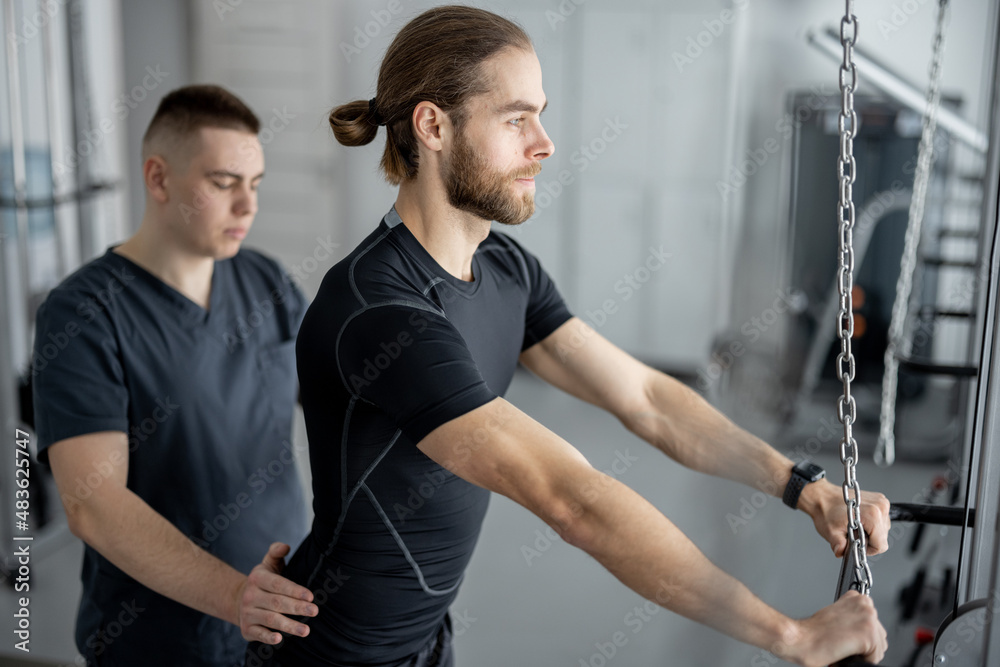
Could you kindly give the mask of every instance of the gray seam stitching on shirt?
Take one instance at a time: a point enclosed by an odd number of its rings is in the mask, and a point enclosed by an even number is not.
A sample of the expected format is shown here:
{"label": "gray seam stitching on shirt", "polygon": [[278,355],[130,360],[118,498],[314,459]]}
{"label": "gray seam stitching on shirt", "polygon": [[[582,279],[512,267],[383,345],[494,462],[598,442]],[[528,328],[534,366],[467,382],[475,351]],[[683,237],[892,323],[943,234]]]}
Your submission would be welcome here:
{"label": "gray seam stitching on shirt", "polygon": [[345,412],[345,417],[343,430],[341,438],[342,445],[341,450],[341,497],[342,507],[346,502],[346,482],[347,468],[346,464],[347,460],[347,445],[350,422],[357,399],[353,395]]}
{"label": "gray seam stitching on shirt", "polygon": [[367,305],[367,302],[361,294],[358,288],[354,277],[355,269],[357,262],[374,247],[390,234],[392,230],[388,229],[355,257],[352,261],[349,268],[349,279],[352,289],[359,300],[363,305]]}
{"label": "gray seam stitching on shirt", "polygon": [[[346,486],[346,460],[347,452],[346,447],[342,447],[341,452],[341,495],[342,511],[341,516],[345,516],[348,508],[349,508],[344,491]],[[336,530],[335,534],[330,543],[323,553],[312,573],[309,576],[306,583],[306,587],[311,588],[314,579],[323,563],[325,558],[331,553],[337,541]],[[346,435],[348,431],[350,420],[356,400],[353,396],[345,413],[345,420],[342,441],[346,442]]]}
{"label": "gray seam stitching on shirt", "polygon": [[380,307],[394,305],[399,305],[411,307],[438,315],[446,318],[444,312],[439,309],[434,309],[419,303],[402,300],[389,300],[367,305],[352,313],[344,322],[336,337],[334,354],[341,380],[350,395],[363,400],[353,389],[349,384],[340,362],[339,351],[340,342],[344,331],[351,321],[365,312]]}
{"label": "gray seam stitching on shirt", "polygon": [[440,283],[444,282],[444,279],[440,277],[436,277],[429,282],[422,291],[423,295],[427,296],[430,290],[436,285]]}
{"label": "gray seam stitching on shirt", "polygon": [[[330,543],[324,551],[316,567],[308,579],[307,586],[311,588],[313,581],[325,559],[329,557],[339,540],[339,536],[345,522],[348,511],[356,495],[371,473],[385,457],[397,441],[402,431],[398,429],[392,438],[364,472],[345,499],[343,493],[345,486],[342,480],[342,503],[343,507]],[[343,457],[346,463],[346,446],[341,449],[344,453]],[[346,470],[346,466],[342,461],[342,470]]]}
{"label": "gray seam stitching on shirt", "polygon": [[427,584],[420,568],[406,546],[401,537],[378,502],[374,494],[365,483],[362,487],[368,496],[377,512],[381,517],[385,526],[387,527],[406,559],[410,564],[415,573],[422,588],[427,595],[438,596],[445,595],[450,593],[457,589],[461,582],[461,578],[450,588],[441,590],[431,589]]}

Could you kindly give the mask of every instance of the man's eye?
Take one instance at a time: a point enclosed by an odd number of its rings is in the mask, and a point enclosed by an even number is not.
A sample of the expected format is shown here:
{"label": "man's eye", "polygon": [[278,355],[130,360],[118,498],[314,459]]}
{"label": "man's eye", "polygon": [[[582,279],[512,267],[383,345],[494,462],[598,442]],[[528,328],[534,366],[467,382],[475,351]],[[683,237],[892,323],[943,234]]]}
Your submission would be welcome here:
{"label": "man's eye", "polygon": [[231,182],[225,182],[225,183],[218,181],[213,180],[213,184],[218,188],[222,190],[230,189],[234,183]]}
{"label": "man's eye", "polygon": [[521,118],[510,119],[509,123],[515,126],[519,126],[523,121],[525,119]]}

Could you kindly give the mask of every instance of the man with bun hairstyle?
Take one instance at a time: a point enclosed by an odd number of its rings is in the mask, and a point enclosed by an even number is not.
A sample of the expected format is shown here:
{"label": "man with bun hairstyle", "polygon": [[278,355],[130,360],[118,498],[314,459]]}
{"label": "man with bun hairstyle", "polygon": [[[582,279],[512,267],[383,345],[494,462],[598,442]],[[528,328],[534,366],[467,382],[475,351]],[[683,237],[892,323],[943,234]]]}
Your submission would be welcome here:
{"label": "man with bun hairstyle", "polygon": [[[278,642],[277,631],[306,635],[309,627],[287,616],[315,614],[310,591],[278,575],[290,544],[298,544],[306,533],[305,503],[289,443],[296,392],[293,341],[307,303],[276,261],[240,246],[257,213],[257,190],[265,171],[257,117],[241,100],[218,86],[188,86],[165,95],[142,139],[146,208],[136,234],[84,266],[55,288],[38,311],[34,371],[36,424],[42,458],[50,463],[72,532],[85,542],[76,642],[88,665],[142,667],[228,667],[242,662],[248,639]],[[55,340],[63,347],[54,355],[45,347]]]}
{"label": "man with bun hairstyle", "polygon": [[[877,662],[886,650],[886,635],[869,598],[852,593],[807,619],[794,620],[767,606],[740,583],[717,568],[658,510],[626,486],[593,468],[573,446],[502,399],[519,362],[548,382],[615,415],[630,430],[689,468],[755,486],[765,481],[783,489],[792,478],[793,462],[728,420],[688,387],[630,357],[572,316],[538,260],[507,235],[491,231],[491,222],[518,225],[534,213],[534,177],[555,148],[540,123],[546,103],[539,63],[527,34],[512,22],[477,8],[446,6],[424,12],[401,29],[383,58],[375,98],[334,108],[329,119],[339,142],[349,146],[369,144],[385,126],[387,140],[380,167],[388,181],[399,186],[396,202],[367,239],[328,272],[302,323],[297,344],[297,364],[310,447],[315,516],[311,533],[290,560],[285,575],[315,592],[319,609],[307,638],[287,637],[279,647],[250,644],[246,664],[289,667],[359,665],[423,667],[453,665],[448,607],[456,596],[493,490],[514,500],[547,522],[565,541],[589,553],[631,589],[673,611],[800,665],[825,665],[855,653]],[[846,550],[847,515],[839,486],[822,481],[805,485],[795,505],[813,518],[818,531],[838,555]],[[864,493],[862,512],[872,554],[887,548],[888,502],[881,494]]]}

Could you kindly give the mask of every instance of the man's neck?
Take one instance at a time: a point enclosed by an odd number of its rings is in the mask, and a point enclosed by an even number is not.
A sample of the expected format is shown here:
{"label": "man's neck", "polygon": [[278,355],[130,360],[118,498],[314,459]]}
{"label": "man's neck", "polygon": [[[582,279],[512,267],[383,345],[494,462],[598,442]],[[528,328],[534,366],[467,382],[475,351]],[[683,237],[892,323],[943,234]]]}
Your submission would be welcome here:
{"label": "man's neck", "polygon": [[113,250],[138,265],[206,310],[210,307],[212,278],[214,270],[214,259],[186,253],[157,232],[157,227],[144,220],[137,233]]}
{"label": "man's neck", "polygon": [[407,228],[440,266],[453,276],[462,280],[471,281],[476,279],[472,272],[472,258],[479,245],[489,234],[491,222],[459,210],[449,204],[443,192],[430,192],[413,181],[401,184],[395,206],[398,214]]}

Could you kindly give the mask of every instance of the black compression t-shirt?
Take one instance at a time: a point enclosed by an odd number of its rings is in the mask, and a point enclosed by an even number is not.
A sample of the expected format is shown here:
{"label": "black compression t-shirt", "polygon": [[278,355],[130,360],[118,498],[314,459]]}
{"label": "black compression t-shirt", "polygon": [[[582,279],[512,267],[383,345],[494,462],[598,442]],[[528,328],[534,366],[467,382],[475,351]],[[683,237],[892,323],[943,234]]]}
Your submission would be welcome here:
{"label": "black compression t-shirt", "polygon": [[[536,259],[505,234],[491,233],[473,255],[473,282],[464,282],[448,274],[415,239],[393,209],[358,248],[329,271],[303,322],[297,342],[297,364],[310,447],[315,517],[312,532],[290,562],[285,574],[313,590],[321,610],[306,639],[288,637],[277,655],[282,665],[393,665],[403,662],[432,640],[456,594],[479,533],[490,493],[461,479],[427,457],[415,445],[433,429],[507,392],[521,352],[549,335],[571,317],[555,286]],[[475,433],[460,453],[471,455],[489,433]]]}

